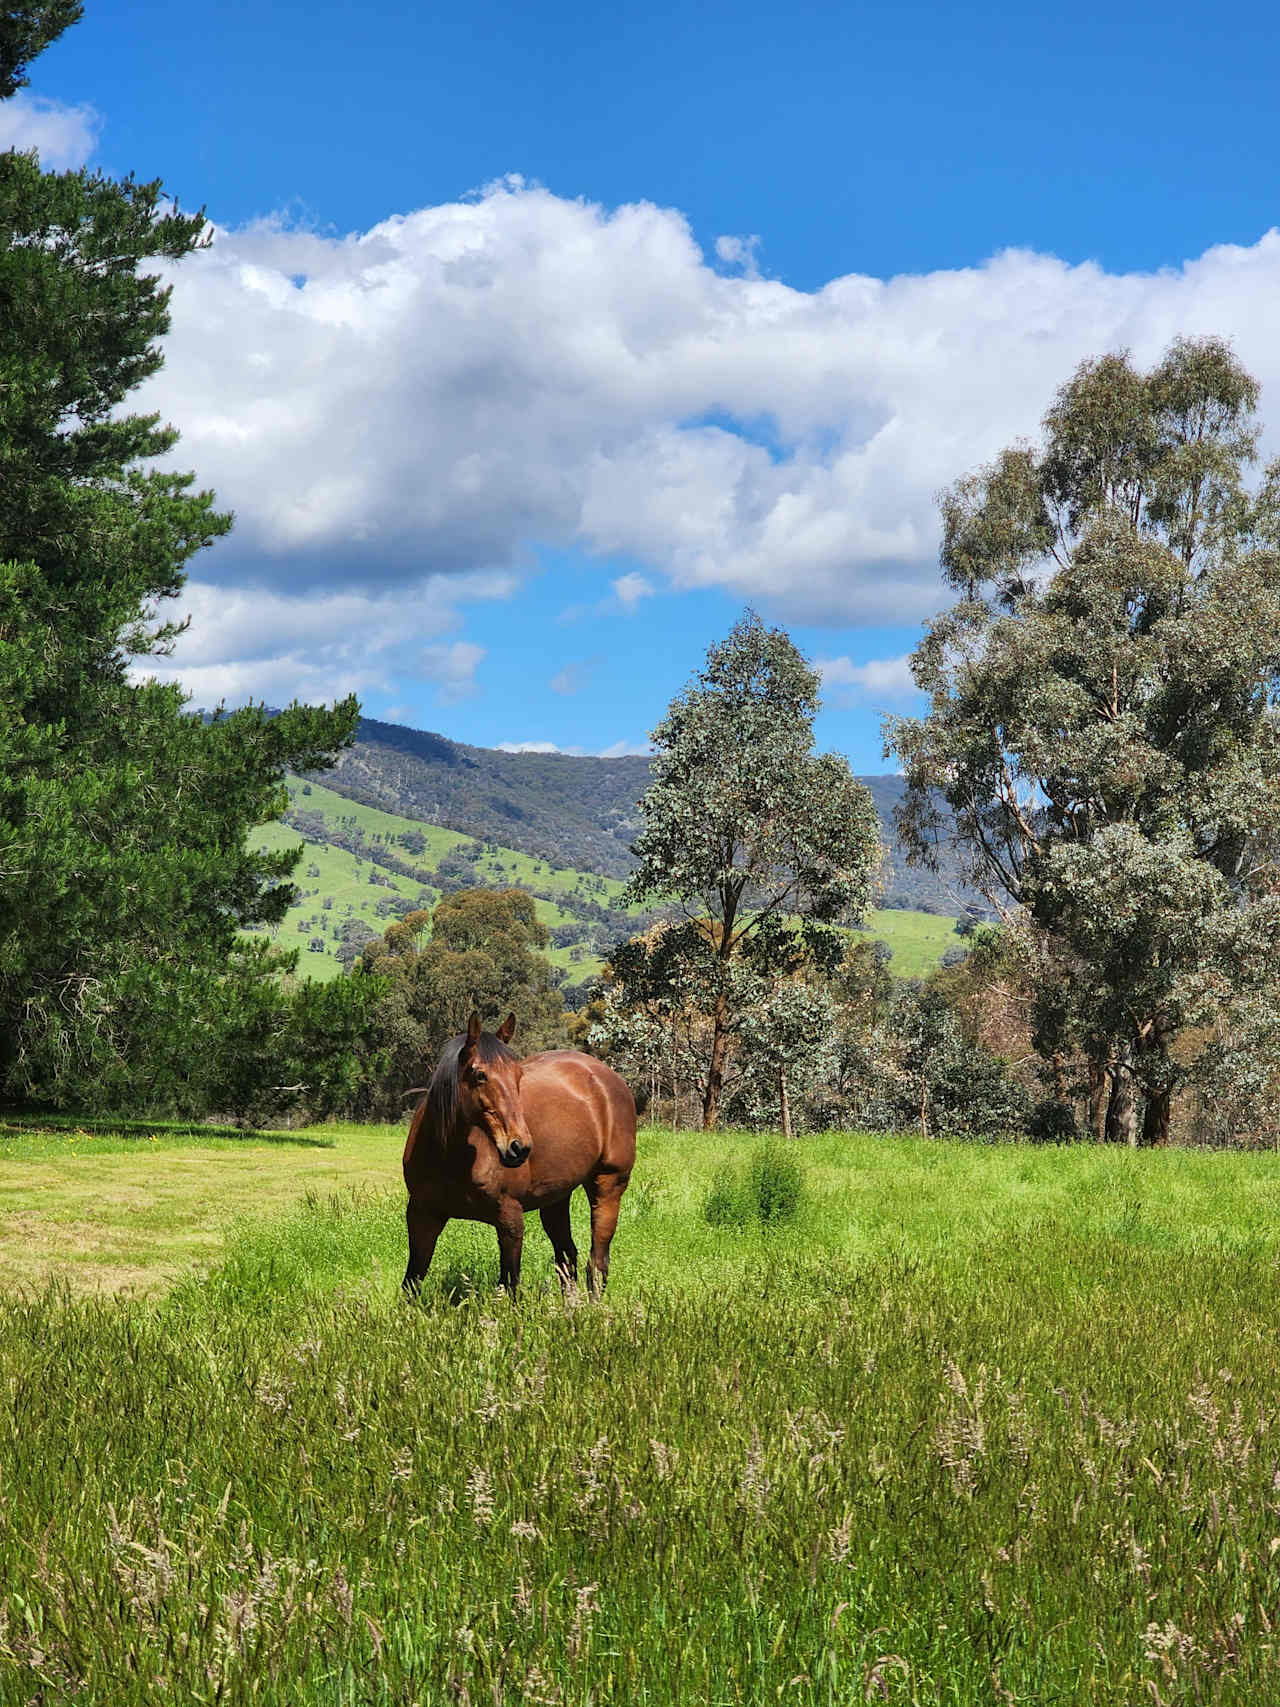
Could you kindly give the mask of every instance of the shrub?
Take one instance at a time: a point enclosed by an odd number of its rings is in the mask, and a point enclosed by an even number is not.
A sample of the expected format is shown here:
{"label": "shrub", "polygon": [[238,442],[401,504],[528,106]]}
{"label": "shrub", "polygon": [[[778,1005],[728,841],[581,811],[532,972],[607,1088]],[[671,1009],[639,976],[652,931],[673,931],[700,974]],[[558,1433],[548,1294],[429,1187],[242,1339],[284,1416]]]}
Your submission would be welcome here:
{"label": "shrub", "polygon": [[755,1225],[768,1231],[796,1218],[804,1193],[804,1173],[798,1158],[773,1144],[757,1148],[745,1166],[726,1173],[713,1188],[704,1205],[704,1217],[710,1225],[745,1229]]}

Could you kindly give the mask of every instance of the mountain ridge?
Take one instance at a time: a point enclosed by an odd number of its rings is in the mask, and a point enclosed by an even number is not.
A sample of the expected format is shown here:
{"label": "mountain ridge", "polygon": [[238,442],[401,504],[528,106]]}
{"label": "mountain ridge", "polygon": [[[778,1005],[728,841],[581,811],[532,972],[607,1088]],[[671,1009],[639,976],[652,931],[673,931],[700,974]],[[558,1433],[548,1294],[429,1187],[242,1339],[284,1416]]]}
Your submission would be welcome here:
{"label": "mountain ridge", "polygon": [[[458,742],[438,733],[361,717],[352,746],[340,754],[334,769],[314,774],[314,780],[359,803],[510,847],[555,864],[624,879],[635,865],[629,849],[641,826],[639,801],[649,781],[651,760],[646,756],[602,757],[556,753],[515,753]],[[955,860],[945,849],[937,874],[909,866],[893,825],[893,810],[906,791],[902,777],[891,774],[874,774],[857,778],[869,789],[881,823],[887,854],[882,880],[884,906],[953,914],[973,905],[985,910],[979,897],[961,880]]]}

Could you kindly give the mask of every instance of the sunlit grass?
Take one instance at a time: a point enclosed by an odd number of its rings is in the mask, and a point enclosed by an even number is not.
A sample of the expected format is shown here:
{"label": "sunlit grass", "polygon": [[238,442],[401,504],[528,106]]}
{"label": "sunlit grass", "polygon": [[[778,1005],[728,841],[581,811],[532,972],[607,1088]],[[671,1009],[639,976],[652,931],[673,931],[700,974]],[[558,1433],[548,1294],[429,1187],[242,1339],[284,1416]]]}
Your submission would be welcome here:
{"label": "sunlit grass", "polygon": [[[498,1296],[493,1234],[464,1224],[448,1227],[417,1307],[397,1297],[404,1256],[397,1130],[327,1127],[330,1149],[158,1132],[143,1148],[67,1156],[68,1132],[0,1141],[0,1181],[8,1192],[26,1170],[93,1180],[124,1217],[156,1208],[186,1163],[193,1200],[236,1169],[254,1172],[255,1194],[214,1213],[218,1247],[151,1299],[76,1296],[59,1287],[0,1296],[0,1693],[3,1702],[644,1703],[1265,1703],[1280,1697],[1274,1630],[1280,1523],[1276,1290],[1280,1275],[1280,1165],[1273,1156],[988,1147],[858,1135],[797,1141],[787,1153],[802,1179],[793,1220],[714,1227],[704,1209],[726,1168],[748,1176],[758,1139],[645,1131],[604,1304],[562,1303],[541,1229],[530,1220],[520,1303]],[[120,1197],[127,1164],[135,1207]]]}

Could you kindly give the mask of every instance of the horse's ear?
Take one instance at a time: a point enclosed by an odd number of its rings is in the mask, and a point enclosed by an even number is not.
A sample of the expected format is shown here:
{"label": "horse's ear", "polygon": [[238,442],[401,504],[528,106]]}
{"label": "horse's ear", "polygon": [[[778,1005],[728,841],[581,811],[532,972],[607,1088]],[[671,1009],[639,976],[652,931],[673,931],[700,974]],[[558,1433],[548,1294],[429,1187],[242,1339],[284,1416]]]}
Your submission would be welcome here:
{"label": "horse's ear", "polygon": [[504,1044],[509,1043],[516,1030],[516,1017],[514,1012],[510,1012],[498,1028],[497,1035]]}
{"label": "horse's ear", "polygon": [[478,1043],[482,1032],[482,1025],[480,1015],[473,1011],[469,1021],[466,1041],[468,1046],[473,1047]]}

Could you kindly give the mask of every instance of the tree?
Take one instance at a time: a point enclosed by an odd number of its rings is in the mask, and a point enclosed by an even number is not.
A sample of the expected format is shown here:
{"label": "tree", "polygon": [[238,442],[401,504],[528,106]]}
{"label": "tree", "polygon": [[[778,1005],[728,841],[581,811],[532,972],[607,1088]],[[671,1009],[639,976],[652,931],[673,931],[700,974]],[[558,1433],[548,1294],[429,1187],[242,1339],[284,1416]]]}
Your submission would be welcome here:
{"label": "tree", "polygon": [[836,924],[854,920],[866,906],[880,855],[878,822],[870,796],[852,777],[845,759],[813,752],[813,720],[818,706],[818,679],[783,630],[769,630],[750,612],[709,652],[705,667],[675,700],[654,733],[653,779],[640,804],[645,825],[633,850],[639,863],[625,891],[630,902],[658,899],[676,905],[684,917],[678,925],[614,954],[613,968],[634,1001],[663,1000],[701,1011],[709,1020],[709,1041],[702,1074],[703,1129],[717,1125],[731,1045],[746,1011],[804,966],[834,966],[844,946]]}
{"label": "tree", "polygon": [[942,569],[961,601],[930,624],[912,659],[915,681],[932,699],[928,717],[889,719],[886,743],[902,760],[909,788],[898,823],[916,861],[933,862],[940,836],[958,843],[973,881],[1007,914],[1024,910],[1057,974],[1038,991],[1036,1045],[1048,1060],[1075,1050],[1091,1071],[1093,1100],[1108,1137],[1133,1137],[1137,1097],[1143,1099],[1143,1142],[1167,1140],[1173,1091],[1188,1069],[1189,1032],[1273,973],[1277,926],[1275,853],[1280,822],[1280,741],[1273,709],[1280,680],[1280,465],[1251,496],[1244,475],[1256,458],[1256,385],[1219,339],[1178,340],[1151,373],[1140,373],[1124,353],[1083,364],[1048,411],[1042,448],[1013,448],[943,497]]}
{"label": "tree", "polygon": [[391,1115],[403,1110],[402,1092],[425,1082],[446,1039],[465,1030],[472,1011],[494,1018],[511,1011],[516,1015],[521,1053],[532,1053],[564,1042],[564,1009],[552,985],[552,968],[544,956],[548,934],[537,918],[534,898],[522,890],[466,889],[444,897],[431,914],[424,910],[409,913],[363,949],[360,969],[381,979],[383,989],[376,1012],[375,1037],[388,1065],[377,1096],[379,1109]]}
{"label": "tree", "polygon": [[[208,719],[188,712],[178,689],[130,680],[133,660],[169,648],[182,625],[162,619],[163,606],[181,590],[186,560],[231,526],[189,476],[153,466],[178,438],[157,416],[126,413],[127,396],[159,367],[170,296],[156,269],[201,247],[207,222],[167,201],[159,183],[111,179],[95,172],[43,173],[35,154],[0,154],[0,778],[0,1098],[56,1104],[183,1100],[209,1081],[192,1057],[220,1049],[218,1026],[291,961],[243,947],[242,928],[278,922],[295,894],[286,880],[296,856],[250,852],[246,832],[283,811],[285,770],[327,765],[355,728],[354,699],[330,711],[295,706],[275,718],[256,708]],[[0,95],[21,86],[29,59],[79,16],[79,5],[52,0],[8,10],[0,21]]]}

